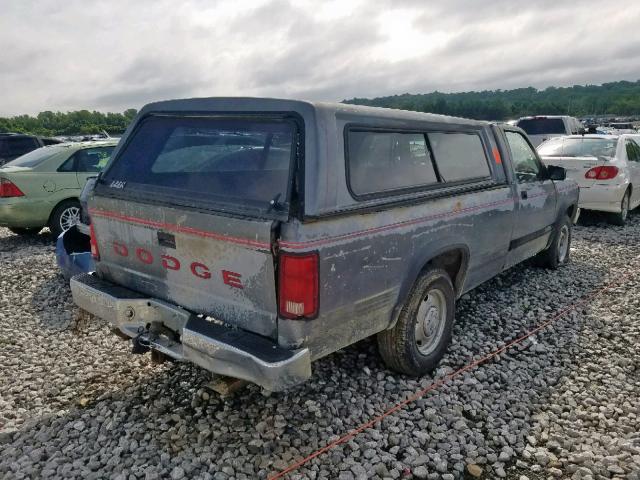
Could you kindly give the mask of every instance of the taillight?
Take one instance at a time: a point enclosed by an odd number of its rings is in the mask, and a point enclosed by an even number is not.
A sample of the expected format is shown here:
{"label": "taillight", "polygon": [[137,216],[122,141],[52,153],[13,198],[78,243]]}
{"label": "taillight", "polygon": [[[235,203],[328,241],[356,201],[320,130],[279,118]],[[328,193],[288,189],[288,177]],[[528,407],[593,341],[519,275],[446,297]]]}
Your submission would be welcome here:
{"label": "taillight", "polygon": [[90,226],[90,244],[91,254],[94,259],[99,260],[100,256],[95,232],[93,223],[91,223]]}
{"label": "taillight", "polygon": [[21,197],[25,195],[14,183],[9,180],[4,178],[0,178],[0,198]]}
{"label": "taillight", "polygon": [[304,318],[313,318],[317,316],[319,300],[318,295],[319,274],[318,267],[318,253],[294,254],[281,252],[279,256],[279,313],[281,317],[293,319]]}
{"label": "taillight", "polygon": [[585,177],[586,179],[595,180],[605,180],[612,179],[616,177],[619,171],[618,167],[612,166],[599,166],[590,169],[586,172]]}

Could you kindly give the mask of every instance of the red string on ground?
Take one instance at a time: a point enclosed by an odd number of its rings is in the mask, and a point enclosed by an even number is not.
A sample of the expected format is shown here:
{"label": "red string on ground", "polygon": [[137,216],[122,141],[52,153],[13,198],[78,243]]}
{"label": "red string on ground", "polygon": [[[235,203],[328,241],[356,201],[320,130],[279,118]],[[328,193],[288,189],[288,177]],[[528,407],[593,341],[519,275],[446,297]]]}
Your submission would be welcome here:
{"label": "red string on ground", "polygon": [[550,318],[521,336],[488,354],[468,364],[432,383],[377,416],[355,428],[336,440],[315,451],[308,456],[271,476],[267,480],[277,480],[296,470],[313,459],[320,456],[339,445],[348,441],[364,431],[380,422],[385,418],[458,376],[488,361],[547,327],[570,312],[590,302],[615,286],[621,284],[634,273],[632,268],[631,271],[615,281],[595,290],[584,296],[578,301],[562,309]]}

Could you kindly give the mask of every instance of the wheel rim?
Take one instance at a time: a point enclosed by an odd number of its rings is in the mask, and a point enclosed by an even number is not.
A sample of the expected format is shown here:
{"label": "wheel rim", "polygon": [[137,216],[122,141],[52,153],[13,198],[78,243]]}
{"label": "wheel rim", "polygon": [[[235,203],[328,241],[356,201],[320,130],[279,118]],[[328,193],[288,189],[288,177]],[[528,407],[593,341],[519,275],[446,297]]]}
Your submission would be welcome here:
{"label": "wheel rim", "polygon": [[623,198],[621,208],[621,218],[625,221],[628,215],[629,205],[629,195],[627,192]]}
{"label": "wheel rim", "polygon": [[65,231],[78,223],[80,211],[79,207],[74,206],[66,208],[61,214],[60,217],[60,221],[59,223],[62,230]]}
{"label": "wheel rim", "polygon": [[569,228],[565,225],[563,225],[559,233],[558,246],[558,262],[563,263],[567,257],[569,248]]}
{"label": "wheel rim", "polygon": [[423,355],[427,355],[433,352],[438,345],[446,323],[447,308],[445,295],[441,290],[434,288],[429,291],[421,303],[416,315],[415,330],[415,340],[418,351]]}

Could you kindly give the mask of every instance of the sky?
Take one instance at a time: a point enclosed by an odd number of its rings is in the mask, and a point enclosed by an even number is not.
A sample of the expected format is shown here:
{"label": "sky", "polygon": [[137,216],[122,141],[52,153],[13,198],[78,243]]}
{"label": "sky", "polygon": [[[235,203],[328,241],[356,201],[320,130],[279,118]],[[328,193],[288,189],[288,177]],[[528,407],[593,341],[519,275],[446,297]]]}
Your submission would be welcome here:
{"label": "sky", "polygon": [[533,86],[537,88],[640,79],[640,0],[619,0],[609,7],[603,0],[572,2],[557,0],[342,0],[336,1],[306,0],[110,0],[106,1],[58,0],[0,0],[0,115],[33,114],[43,110],[64,111],[82,109],[118,112],[156,100],[204,96],[262,96],[332,101],[406,93],[451,92]]}

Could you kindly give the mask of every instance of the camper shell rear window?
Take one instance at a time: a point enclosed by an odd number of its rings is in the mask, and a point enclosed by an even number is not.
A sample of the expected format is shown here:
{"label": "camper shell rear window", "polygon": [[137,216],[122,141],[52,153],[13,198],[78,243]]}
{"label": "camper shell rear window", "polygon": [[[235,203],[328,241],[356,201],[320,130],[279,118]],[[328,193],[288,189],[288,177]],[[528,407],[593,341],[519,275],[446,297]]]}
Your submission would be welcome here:
{"label": "camper shell rear window", "polygon": [[263,216],[281,216],[288,213],[291,178],[296,152],[297,120],[285,115],[217,115],[205,116],[159,115],[153,114],[141,120],[121,150],[100,179],[98,193],[144,198],[184,206],[193,206]]}

